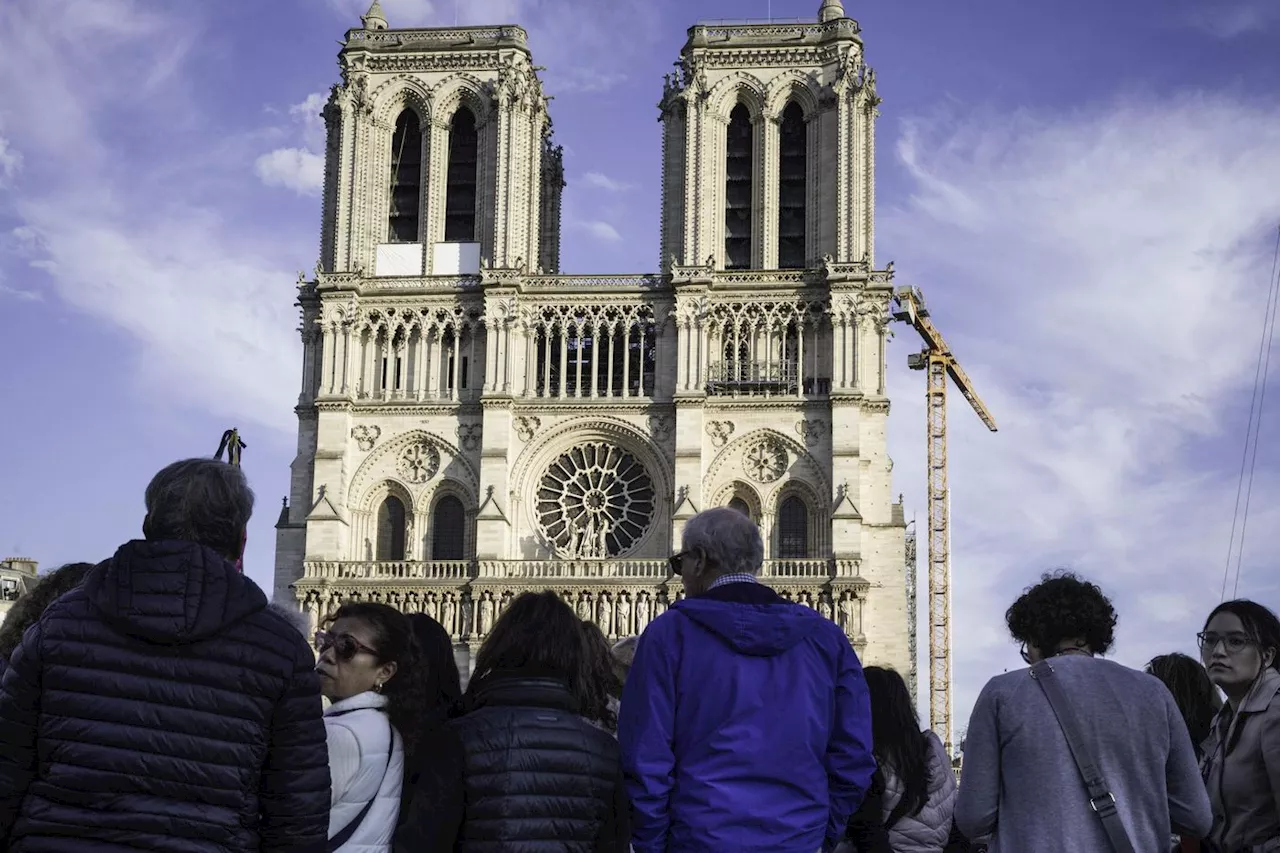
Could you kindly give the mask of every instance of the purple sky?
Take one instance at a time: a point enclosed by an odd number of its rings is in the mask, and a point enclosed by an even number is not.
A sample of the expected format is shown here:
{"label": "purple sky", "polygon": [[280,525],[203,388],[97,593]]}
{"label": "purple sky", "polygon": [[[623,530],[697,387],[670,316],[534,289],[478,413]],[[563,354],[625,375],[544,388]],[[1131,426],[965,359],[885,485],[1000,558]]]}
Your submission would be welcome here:
{"label": "purple sky", "polygon": [[[958,724],[987,676],[1020,663],[1003,629],[1002,609],[1044,570],[1069,566],[1100,581],[1122,609],[1116,658],[1136,666],[1156,652],[1188,648],[1205,612],[1219,595],[1280,203],[1280,4],[1272,0],[1080,0],[1064,3],[847,0],[847,12],[860,20],[884,101],[879,129],[879,262],[895,260],[900,284],[917,283],[1002,428],[991,436],[955,395],[950,412]],[[178,457],[212,453],[223,428],[239,425],[248,444],[244,462],[260,499],[247,553],[250,575],[269,586],[276,519],[294,451],[299,352],[293,294],[296,271],[313,269],[318,250],[319,102],[336,77],[337,42],[368,0],[174,0],[11,0],[0,7],[0,30],[12,35],[0,57],[0,333],[5,416],[0,419],[0,551],[52,564],[102,558],[140,529],[142,489],[156,469]],[[563,261],[568,272],[646,272],[657,266],[660,84],[694,19],[766,16],[767,0],[464,0],[461,23],[523,23],[545,75],[568,173]],[[1278,462],[1275,388],[1270,390],[1239,591],[1280,607],[1274,560]],[[923,379],[903,365],[916,337],[904,327],[890,350],[894,485],[923,520]],[[454,22],[451,1],[383,0],[393,27]],[[773,0],[775,17],[813,17],[819,0]]]}

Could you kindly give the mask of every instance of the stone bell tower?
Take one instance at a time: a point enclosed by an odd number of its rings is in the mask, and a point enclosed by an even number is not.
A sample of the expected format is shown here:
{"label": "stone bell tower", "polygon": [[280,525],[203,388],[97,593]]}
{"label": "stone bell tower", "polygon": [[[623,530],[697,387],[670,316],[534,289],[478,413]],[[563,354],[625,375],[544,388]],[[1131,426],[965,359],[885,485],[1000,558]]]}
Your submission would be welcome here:
{"label": "stone bell tower", "polygon": [[836,262],[874,261],[874,127],[877,103],[874,72],[865,64],[859,23],[846,16],[840,0],[823,0],[817,23],[794,23],[692,26],[676,72],[668,76],[660,105],[663,134],[663,201],[662,264],[702,265],[711,260],[716,270],[813,268],[827,255]]}

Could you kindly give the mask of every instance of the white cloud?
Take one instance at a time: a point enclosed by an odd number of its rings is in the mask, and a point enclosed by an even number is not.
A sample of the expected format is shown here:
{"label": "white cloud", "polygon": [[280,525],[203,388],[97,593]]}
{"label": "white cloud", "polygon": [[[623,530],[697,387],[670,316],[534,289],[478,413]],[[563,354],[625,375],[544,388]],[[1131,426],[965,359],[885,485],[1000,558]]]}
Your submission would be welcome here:
{"label": "white cloud", "polygon": [[0,296],[7,297],[26,302],[35,302],[43,300],[42,294],[36,291],[13,287],[0,283]]}
{"label": "white cloud", "polygon": [[263,155],[255,161],[255,172],[266,186],[278,186],[290,189],[301,195],[319,195],[323,188],[324,172],[324,156],[303,149],[295,148],[281,148]]}
{"label": "white cloud", "polygon": [[599,220],[587,220],[573,223],[574,227],[586,233],[598,241],[609,243],[621,242],[622,237],[615,227],[607,222]]}
{"label": "white cloud", "polygon": [[12,147],[9,141],[5,137],[0,137],[0,188],[5,188],[21,169],[23,161],[21,153]]}
{"label": "white cloud", "polygon": [[1183,25],[1199,29],[1221,40],[1231,40],[1245,35],[1266,32],[1280,21],[1280,6],[1272,0],[1221,0],[1212,4],[1196,4],[1181,10],[1177,20]]}
{"label": "white cloud", "polygon": [[[1241,437],[1234,425],[1247,412],[1280,199],[1268,189],[1280,183],[1280,111],[1274,103],[1245,103],[1226,95],[1184,92],[1160,101],[1123,100],[1073,113],[998,115],[979,111],[907,122],[896,152],[912,192],[898,208],[881,205],[880,248],[898,256],[901,283],[922,286],[937,324],[962,361],[1001,428],[990,435],[957,393],[950,397],[950,481],[952,501],[957,730],[986,677],[1020,664],[1001,619],[1008,604],[1043,571],[1068,566],[1100,582],[1121,609],[1118,658],[1139,665],[1156,652],[1189,648],[1201,617],[1218,598],[1239,466]],[[897,483],[923,520],[925,440],[921,374],[904,370],[905,353],[919,347],[913,331],[903,328],[890,356],[895,406],[890,436]],[[1241,592],[1280,604],[1280,588],[1262,566],[1280,518],[1276,472],[1258,471]]]}
{"label": "white cloud", "polygon": [[594,189],[598,189],[610,192],[624,192],[633,189],[634,185],[616,180],[602,173],[596,172],[588,172],[582,176],[582,181],[585,186]]}

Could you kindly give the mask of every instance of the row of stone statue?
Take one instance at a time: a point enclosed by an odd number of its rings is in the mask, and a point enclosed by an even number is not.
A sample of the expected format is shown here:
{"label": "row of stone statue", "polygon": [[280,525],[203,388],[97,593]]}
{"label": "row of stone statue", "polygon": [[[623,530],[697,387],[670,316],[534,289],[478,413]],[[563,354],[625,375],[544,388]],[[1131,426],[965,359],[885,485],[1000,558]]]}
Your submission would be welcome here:
{"label": "row of stone statue", "polygon": [[[424,613],[441,623],[455,639],[476,639],[486,636],[494,623],[520,590],[504,589],[471,593],[459,590],[358,590],[348,593],[329,591],[313,591],[306,593],[301,604],[313,631],[346,601],[365,601],[380,602],[409,613]],[[605,590],[558,592],[583,620],[594,621],[610,639],[642,633],[651,620],[665,612],[669,603],[667,594],[660,590]],[[817,610],[825,617],[834,621],[851,637],[861,633],[860,602],[852,592],[846,590],[834,598],[832,592],[823,590],[778,590],[781,597]],[[679,601],[685,596],[682,590],[674,589],[669,602]]]}

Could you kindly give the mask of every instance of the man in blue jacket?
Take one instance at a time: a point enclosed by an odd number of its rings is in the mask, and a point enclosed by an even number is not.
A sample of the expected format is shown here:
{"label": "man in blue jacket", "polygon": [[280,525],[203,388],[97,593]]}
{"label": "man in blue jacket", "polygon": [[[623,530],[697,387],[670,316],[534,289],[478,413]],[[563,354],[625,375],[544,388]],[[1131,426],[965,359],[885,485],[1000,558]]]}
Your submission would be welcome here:
{"label": "man in blue jacket", "polygon": [[172,464],[155,476],[145,492],[144,540],[129,542],[89,573],[80,588],[56,600],[26,633],[0,683],[0,851],[56,853],[120,853],[124,851],[317,853],[327,850],[330,795],[327,743],[314,656],[302,635],[268,604],[264,593],[237,568],[254,499],[239,468],[215,460],[195,459]]}
{"label": "man in blue jacket", "polygon": [[786,601],[757,580],[764,558],[759,527],[738,511],[719,507],[696,515],[685,527],[682,551],[671,558],[673,572],[681,576],[686,595],[648,627],[639,642],[620,704],[619,738],[633,811],[635,853],[687,853],[729,849],[741,853],[817,853],[834,847],[866,792],[874,769],[869,698],[859,661],[843,631],[812,609]]}

